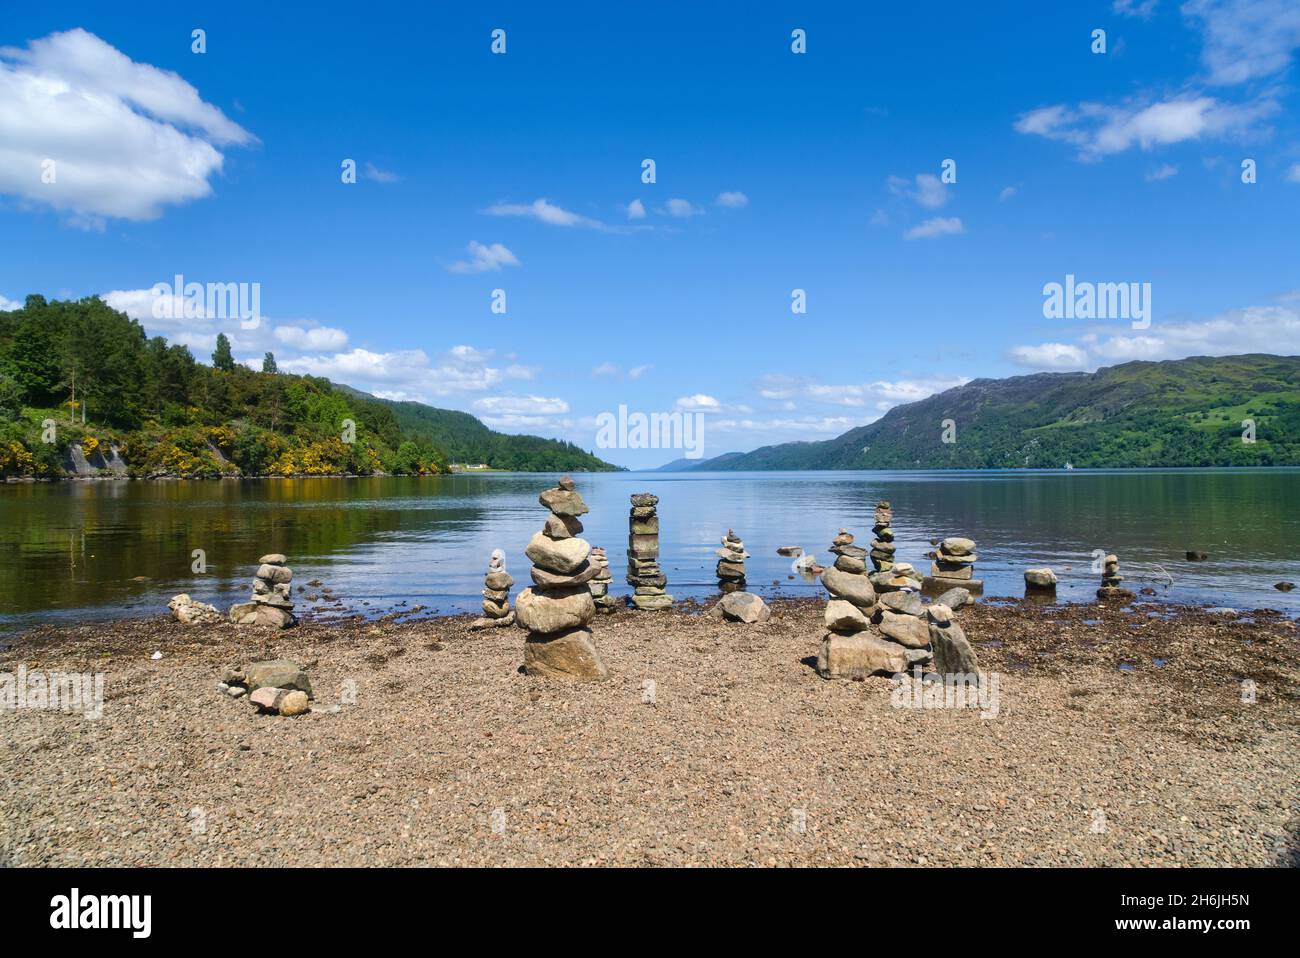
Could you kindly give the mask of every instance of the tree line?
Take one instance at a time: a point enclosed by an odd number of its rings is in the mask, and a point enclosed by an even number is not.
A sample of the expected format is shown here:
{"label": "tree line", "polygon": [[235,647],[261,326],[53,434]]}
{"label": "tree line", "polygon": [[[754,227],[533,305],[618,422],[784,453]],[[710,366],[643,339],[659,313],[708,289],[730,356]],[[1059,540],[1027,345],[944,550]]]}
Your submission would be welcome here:
{"label": "tree line", "polygon": [[[199,362],[187,347],[147,333],[141,325],[96,297],[55,302],[32,294],[20,309],[0,313],[0,476],[56,477],[65,473],[72,444],[77,444],[92,466],[103,467],[120,457],[131,475],[197,478],[227,476],[369,474],[433,474],[449,470],[448,452],[431,431],[403,431],[389,403],[334,387],[327,379],[280,373],[273,354],[266,352],[259,372],[235,361],[228,338],[220,333],[209,365]],[[585,469],[584,458],[605,465],[567,444],[536,438],[535,443],[503,444],[494,462],[490,453],[482,460],[497,468]]]}

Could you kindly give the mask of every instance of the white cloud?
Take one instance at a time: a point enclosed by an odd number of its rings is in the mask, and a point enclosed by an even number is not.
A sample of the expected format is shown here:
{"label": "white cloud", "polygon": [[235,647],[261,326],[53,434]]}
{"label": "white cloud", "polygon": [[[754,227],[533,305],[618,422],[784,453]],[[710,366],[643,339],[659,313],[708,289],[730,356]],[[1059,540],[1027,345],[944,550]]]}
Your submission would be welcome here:
{"label": "white cloud", "polygon": [[620,367],[610,362],[603,362],[592,369],[591,374],[594,377],[611,377],[619,375],[620,371]]}
{"label": "white cloud", "polygon": [[949,235],[956,235],[964,232],[964,227],[959,217],[935,217],[927,220],[908,230],[904,234],[904,238],[908,240],[934,238]]}
{"label": "white cloud", "polygon": [[[360,383],[404,383],[423,379],[431,373],[429,358],[422,349],[390,352],[376,352],[361,348],[355,348],[347,352],[325,355],[305,356],[281,361],[277,364],[285,371],[323,377],[353,385]],[[488,388],[485,383],[478,388]]]}
{"label": "white cloud", "polygon": [[626,214],[629,219],[644,219],[646,216],[646,210],[644,205],[640,199],[635,199],[626,206]]}
{"label": "white cloud", "polygon": [[521,266],[520,262],[508,248],[499,243],[487,245],[472,240],[468,245],[469,259],[454,262],[447,267],[448,272],[461,273],[476,273],[488,271],[498,271],[504,266]]}
{"label": "white cloud", "polygon": [[646,364],[633,367],[628,370],[628,376],[630,379],[637,380],[646,372],[653,368],[653,364]]}
{"label": "white cloud", "polygon": [[1209,72],[1208,82],[1218,85],[1235,85],[1280,74],[1288,68],[1293,52],[1300,47],[1300,6],[1292,0],[1190,0],[1180,7],[1183,15],[1201,27],[1203,34],[1202,62]]}
{"label": "white cloud", "polygon": [[491,416],[547,416],[567,413],[570,407],[566,401],[560,398],[544,397],[533,395],[501,395],[482,398],[474,401],[472,405],[475,410]]}
{"label": "white cloud", "polygon": [[1300,183],[1300,163],[1296,163],[1289,168],[1285,175],[1285,181],[1292,183]]}
{"label": "white cloud", "polygon": [[695,394],[690,396],[682,397],[676,400],[674,407],[674,411],[691,412],[718,412],[723,408],[721,403],[714,397],[704,394]]}
{"label": "white cloud", "polygon": [[999,194],[999,202],[1004,202],[1015,196],[1018,188],[1009,186],[1002,189]]}
{"label": "white cloud", "polygon": [[703,210],[697,207],[687,200],[679,198],[670,198],[666,204],[666,212],[673,217],[682,218],[686,218],[703,213]]}
{"label": "white cloud", "polygon": [[1177,175],[1179,171],[1177,167],[1167,163],[1146,174],[1145,179],[1150,182],[1155,182],[1164,180]]}
{"label": "white cloud", "polygon": [[24,303],[15,300],[11,300],[0,294],[0,311],[13,311],[24,307]]}
{"label": "white cloud", "polygon": [[782,441],[782,435],[798,437],[805,437],[811,433],[832,437],[867,423],[844,416],[810,417],[757,419],[752,418],[718,419],[709,423],[709,429],[719,431],[763,434],[765,442],[774,443]]}
{"label": "white cloud", "polygon": [[510,203],[498,203],[485,210],[488,215],[522,217],[532,218],[547,224],[568,227],[583,227],[597,229],[608,229],[604,223],[564,209],[552,203],[548,199],[542,198],[528,204]]}
{"label": "white cloud", "polygon": [[496,357],[492,350],[482,350],[466,345],[457,345],[441,355],[435,364],[422,349],[381,352],[360,348],[341,353],[308,355],[282,360],[278,364],[283,371],[324,377],[376,393],[381,390],[387,394],[428,403],[434,398],[466,393],[481,393],[498,386],[505,379],[531,379],[535,371],[532,367],[509,365],[504,369],[491,364]]}
{"label": "white cloud", "polygon": [[946,203],[949,197],[947,188],[936,175],[925,173],[915,175],[914,182],[893,175],[887,179],[887,185],[891,192],[911,200],[928,209],[938,209]]}
{"label": "white cloud", "polygon": [[1169,360],[1201,355],[1214,356],[1260,353],[1300,356],[1300,297],[1282,296],[1276,304],[1231,310],[1206,320],[1156,324],[1143,331],[1117,331],[1094,327],[1080,335],[1075,344],[1050,343],[1033,346],[1016,346],[1009,354],[1014,361],[1035,368],[1060,369],[1066,368],[1087,369],[1135,360]]}
{"label": "white cloud", "polygon": [[1147,151],[1157,147],[1206,138],[1219,138],[1243,133],[1279,110],[1278,102],[1267,97],[1245,104],[1226,103],[1209,96],[1188,94],[1169,100],[1152,103],[1131,101],[1119,107],[1095,103],[1084,103],[1075,108],[1057,105],[1037,109],[1021,115],[1013,126],[1019,132],[1068,143],[1076,147],[1080,160],[1093,161],[1137,147]]}
{"label": "white cloud", "polygon": [[274,331],[274,336],[280,342],[293,349],[301,351],[337,351],[343,349],[348,343],[348,334],[340,329],[321,326],[307,327],[295,325],[278,325]]}
{"label": "white cloud", "polygon": [[1086,368],[1087,363],[1087,352],[1080,347],[1058,343],[1046,343],[1038,345],[1025,345],[1012,348],[1008,356],[1016,363],[1033,369],[1052,370],[1074,370]]}
{"label": "white cloud", "polygon": [[727,208],[739,209],[747,206],[749,202],[747,195],[739,191],[724,191],[718,195],[715,201],[717,205]]}
{"label": "white cloud", "polygon": [[367,161],[364,166],[362,174],[363,178],[377,182],[387,184],[395,183],[400,181],[401,177],[393,172],[381,169],[377,167],[372,163]]}
{"label": "white cloud", "polygon": [[[26,49],[4,47],[0,52],[0,190],[33,204],[49,206],[63,212],[77,225],[102,227],[104,218],[155,219],[166,205],[185,203],[211,194],[210,178],[222,170],[223,157],[216,146],[250,144],[255,138],[198,95],[198,91],[177,74],[134,61],[91,33],[79,28],[31,41]],[[53,161],[54,183],[42,182],[43,163]]]}
{"label": "white cloud", "polygon": [[937,376],[921,379],[879,380],[868,383],[834,384],[818,383],[802,378],[773,374],[762,378],[757,385],[760,398],[782,402],[782,408],[792,411],[795,407],[790,400],[801,399],[831,405],[866,408],[887,409],[897,404],[913,402],[970,381],[965,377]]}

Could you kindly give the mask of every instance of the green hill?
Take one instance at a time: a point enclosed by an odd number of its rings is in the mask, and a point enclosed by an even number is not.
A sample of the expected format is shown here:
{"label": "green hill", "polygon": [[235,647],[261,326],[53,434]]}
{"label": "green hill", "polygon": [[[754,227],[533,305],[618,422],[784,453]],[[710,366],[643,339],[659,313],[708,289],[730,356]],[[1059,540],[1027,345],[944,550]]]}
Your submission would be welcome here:
{"label": "green hill", "polygon": [[[1044,373],[1001,379],[980,379],[890,411],[878,421],[825,441],[792,443],[763,447],[742,455],[731,454],[691,466],[693,470],[901,469],[918,468],[1059,468],[1068,462],[1077,467],[1144,467],[1300,465],[1300,358],[1252,354],[1226,357],[1196,357],[1166,362],[1132,362],[1087,373]],[[1255,421],[1255,443],[1243,442],[1243,419]],[[942,442],[946,420],[953,421],[956,442]]]}
{"label": "green hill", "polygon": [[403,434],[426,439],[441,448],[453,463],[484,463],[495,469],[518,471],[615,471],[619,469],[570,443],[527,435],[497,433],[468,413],[431,407],[417,402],[382,399],[341,384],[332,384],[334,388],[363,406],[373,405],[391,412]]}
{"label": "green hill", "polygon": [[94,297],[73,302],[49,301],[34,295],[20,309],[0,313],[0,477],[55,478],[71,474],[109,473],[190,478],[269,475],[428,474],[447,471],[452,462],[485,463],[496,469],[543,471],[611,470],[617,468],[568,443],[531,436],[497,434],[468,414],[407,403],[391,403],[319,378],[278,373],[273,356],[267,352],[260,372],[234,362],[226,336],[219,336],[211,367],[198,362],[186,347],[148,337],[140,324]]}

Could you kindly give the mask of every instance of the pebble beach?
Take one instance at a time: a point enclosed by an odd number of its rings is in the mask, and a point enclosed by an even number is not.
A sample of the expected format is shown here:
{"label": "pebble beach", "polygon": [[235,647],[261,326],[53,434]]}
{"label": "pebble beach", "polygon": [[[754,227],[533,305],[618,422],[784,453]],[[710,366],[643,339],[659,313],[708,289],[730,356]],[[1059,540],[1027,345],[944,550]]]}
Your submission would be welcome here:
{"label": "pebble beach", "polygon": [[[215,623],[184,626],[165,617],[40,627],[5,641],[0,668],[104,674],[105,702],[99,718],[47,709],[0,709],[0,863],[11,866],[772,866],[1273,866],[1298,864],[1300,635],[1286,615],[1138,602],[1126,607],[990,598],[959,613],[981,670],[997,679],[993,698],[967,707],[925,707],[924,689],[887,677],[828,682],[815,671],[826,603],[810,599],[771,600],[771,618],[751,625],[721,620],[692,600],[655,613],[619,608],[599,614],[589,627],[610,677],[592,684],[551,681],[522,673],[526,632],[518,627],[472,630],[472,616],[424,617],[418,610],[378,619],[313,622],[283,632]],[[309,675],[315,696],[307,713],[291,717],[266,714],[217,687],[224,672],[252,660],[291,659]]]}

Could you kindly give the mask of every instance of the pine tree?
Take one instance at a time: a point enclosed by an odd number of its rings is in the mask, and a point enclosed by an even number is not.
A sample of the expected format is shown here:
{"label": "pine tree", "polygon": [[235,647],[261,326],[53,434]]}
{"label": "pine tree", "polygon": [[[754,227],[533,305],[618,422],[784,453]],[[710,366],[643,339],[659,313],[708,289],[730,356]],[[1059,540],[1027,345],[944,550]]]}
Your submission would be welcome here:
{"label": "pine tree", "polygon": [[224,333],[218,333],[215,351],[212,355],[213,367],[219,370],[229,372],[234,370],[235,365],[229,340]]}
{"label": "pine tree", "polygon": [[272,374],[278,373],[278,368],[273,353],[269,351],[265,353],[262,368],[262,372]]}

